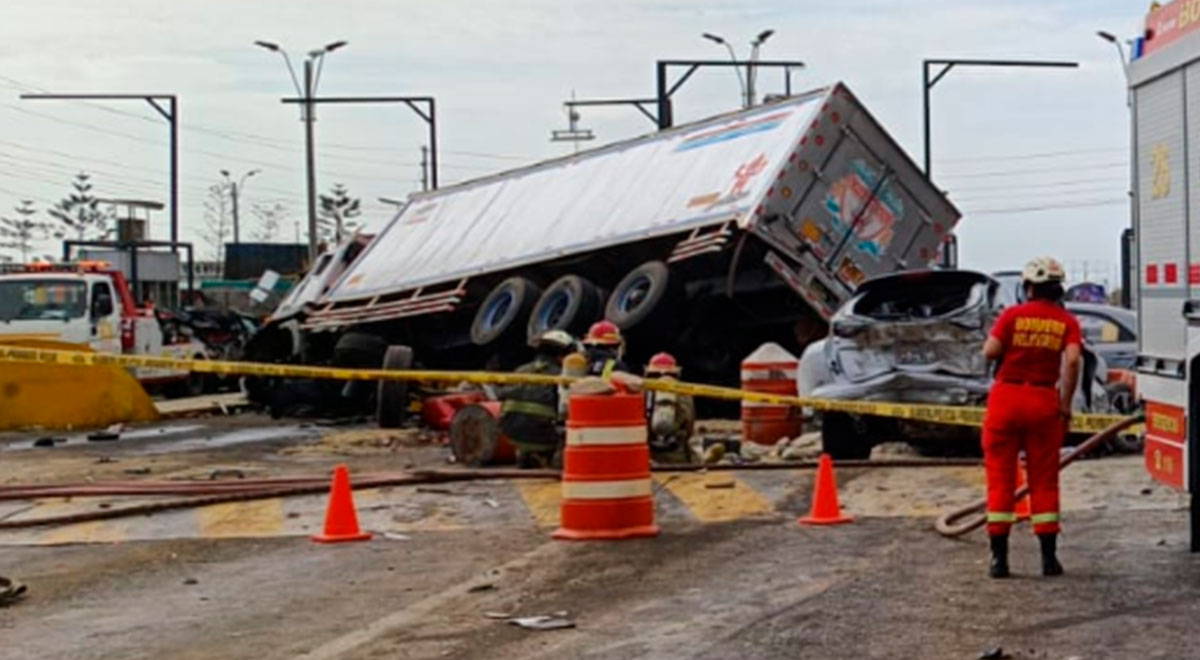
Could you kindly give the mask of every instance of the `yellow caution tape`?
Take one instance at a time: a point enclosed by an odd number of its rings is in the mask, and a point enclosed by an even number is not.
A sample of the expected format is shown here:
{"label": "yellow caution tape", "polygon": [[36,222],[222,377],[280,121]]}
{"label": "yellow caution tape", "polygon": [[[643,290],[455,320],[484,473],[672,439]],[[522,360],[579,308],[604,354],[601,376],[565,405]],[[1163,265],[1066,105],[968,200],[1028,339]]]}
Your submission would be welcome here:
{"label": "yellow caution tape", "polygon": [[[18,362],[81,366],[110,365],[174,370],[227,375],[245,375],[292,378],[348,380],[390,380],[441,383],[568,385],[577,378],[547,375],[464,371],[355,369],[261,363],[186,359],[138,355],[126,355],[0,346],[0,362]],[[972,427],[982,427],[985,409],[978,407],[825,399],[772,394],[724,387],[665,380],[637,378],[636,385],[648,390],[670,392],[704,398],[745,401],[775,405],[811,408],[815,410],[893,418],[911,421]],[[1124,419],[1121,415],[1079,414],[1072,417],[1070,431],[1078,433],[1096,433]]]}

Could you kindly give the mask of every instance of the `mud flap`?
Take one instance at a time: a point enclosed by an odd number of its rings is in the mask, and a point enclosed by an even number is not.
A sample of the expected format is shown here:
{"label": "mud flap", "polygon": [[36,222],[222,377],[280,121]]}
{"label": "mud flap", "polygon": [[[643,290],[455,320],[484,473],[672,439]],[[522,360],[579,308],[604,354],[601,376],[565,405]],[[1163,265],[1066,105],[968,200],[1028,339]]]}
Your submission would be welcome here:
{"label": "mud flap", "polygon": [[[107,426],[118,422],[151,421],[159,417],[157,409],[142,386],[126,369],[116,366],[69,366],[14,362],[5,364],[0,370],[0,430],[13,430],[34,427],[50,429],[74,429]],[[24,339],[6,340],[0,337],[0,344],[30,348],[83,351],[91,350],[80,345],[50,340]]]}

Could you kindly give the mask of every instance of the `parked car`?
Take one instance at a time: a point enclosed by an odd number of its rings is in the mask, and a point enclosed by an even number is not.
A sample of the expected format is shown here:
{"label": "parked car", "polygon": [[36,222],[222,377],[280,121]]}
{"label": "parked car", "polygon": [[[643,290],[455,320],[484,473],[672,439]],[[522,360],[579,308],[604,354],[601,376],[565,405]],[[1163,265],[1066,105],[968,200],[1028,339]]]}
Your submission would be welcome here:
{"label": "parked car", "polygon": [[[833,317],[829,337],[805,351],[799,371],[807,375],[798,385],[802,394],[822,398],[979,406],[985,403],[992,379],[990,366],[982,355],[982,346],[1000,310],[1016,301],[1001,281],[980,272],[957,270],[953,271],[909,271],[867,280]],[[977,443],[964,441],[978,436],[975,430],[829,412],[822,419],[823,449],[837,459],[868,458],[874,443],[904,438],[917,446],[936,444],[978,450]],[[1101,355],[1085,344],[1081,383],[1075,398],[1075,409],[1084,412],[1107,412],[1111,410],[1105,389],[1107,367]],[[803,363],[820,359],[821,365]]]}

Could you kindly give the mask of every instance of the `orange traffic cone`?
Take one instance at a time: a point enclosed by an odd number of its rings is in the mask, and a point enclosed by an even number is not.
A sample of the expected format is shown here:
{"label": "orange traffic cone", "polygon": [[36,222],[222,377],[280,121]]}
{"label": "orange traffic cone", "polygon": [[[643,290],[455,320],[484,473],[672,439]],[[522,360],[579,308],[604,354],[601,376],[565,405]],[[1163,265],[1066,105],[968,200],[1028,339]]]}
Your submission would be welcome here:
{"label": "orange traffic cone", "polygon": [[323,533],[312,537],[312,540],[323,543],[330,543],[367,540],[373,535],[360,529],[353,499],[348,469],[343,463],[335,467],[329,498]]}
{"label": "orange traffic cone", "polygon": [[[1029,494],[1027,493],[1016,500],[1014,510],[1017,521],[1026,521],[1030,519],[1031,515],[1031,502]],[[1018,460],[1017,470],[1016,487],[1017,491],[1027,486],[1026,471],[1024,464]]]}
{"label": "orange traffic cone", "polygon": [[834,475],[832,458],[827,454],[821,454],[819,461],[811,510],[809,515],[798,520],[799,524],[814,525],[828,525],[853,522],[854,518],[841,512],[837,493],[836,481]]}

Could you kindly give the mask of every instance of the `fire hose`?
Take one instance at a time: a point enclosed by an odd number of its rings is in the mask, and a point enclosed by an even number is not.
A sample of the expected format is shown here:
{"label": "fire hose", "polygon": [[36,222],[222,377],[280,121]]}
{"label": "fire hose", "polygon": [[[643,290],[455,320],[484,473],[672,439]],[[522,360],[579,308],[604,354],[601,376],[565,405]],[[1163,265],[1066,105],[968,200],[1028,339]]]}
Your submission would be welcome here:
{"label": "fire hose", "polygon": [[[939,534],[951,538],[961,536],[984,525],[986,521],[986,497],[975,502],[947,513],[937,519],[935,529]],[[1059,471],[1099,445],[1109,441],[1123,431],[1143,421],[1144,415],[1139,414],[1116,423],[1090,437],[1060,457]],[[1029,489],[1027,485],[1015,490],[1015,498],[1019,499],[1027,494]]]}

